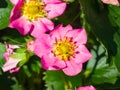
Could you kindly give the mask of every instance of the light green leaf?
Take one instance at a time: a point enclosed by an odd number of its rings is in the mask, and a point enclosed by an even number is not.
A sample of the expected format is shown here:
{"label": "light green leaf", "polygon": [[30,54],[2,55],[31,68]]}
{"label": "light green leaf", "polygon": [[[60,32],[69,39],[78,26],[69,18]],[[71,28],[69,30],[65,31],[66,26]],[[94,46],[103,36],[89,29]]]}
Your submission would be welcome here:
{"label": "light green leaf", "polygon": [[[94,45],[92,49],[91,48],[92,58],[88,61],[85,73],[85,76],[88,77],[94,70],[96,68],[102,67],[104,67],[104,63],[106,63],[107,55],[106,51],[104,47],[100,45]],[[98,61],[101,62],[97,65],[98,62]],[[96,67],[96,66],[96,65],[98,66]],[[105,65],[106,67],[106,64]]]}
{"label": "light green leaf", "polygon": [[25,53],[16,53],[12,55],[11,56],[11,57],[17,59],[21,61],[18,63],[18,65],[19,67],[26,63],[28,61],[27,54]]}
{"label": "light green leaf", "polygon": [[1,1],[0,6],[0,30],[6,28],[8,26],[9,22],[9,18],[11,10],[13,6],[10,1],[11,0],[1,0],[0,3]]}
{"label": "light green leaf", "polygon": [[[97,67],[94,72],[92,76],[92,82],[96,84],[110,83],[113,84],[116,82],[117,78],[119,75],[119,73],[116,68],[114,64],[110,66],[107,64],[106,65],[106,61],[105,60],[101,60],[100,62],[99,60]],[[102,65],[100,68],[99,64],[101,64],[101,61],[105,62],[103,65],[105,66],[103,67]]]}
{"label": "light green leaf", "polygon": [[45,90],[65,90],[64,86],[65,84],[64,83],[64,79],[62,77],[62,73],[59,71],[47,71],[46,70],[44,79],[46,84],[44,85],[48,88]]}
{"label": "light green leaf", "polygon": [[117,78],[119,75],[119,73],[113,61],[110,65],[109,65],[106,60],[107,60],[107,56],[106,51],[104,48],[105,47],[99,46],[94,46],[92,50],[91,49],[92,55],[93,56],[91,60],[90,59],[87,65],[86,72],[85,70],[85,75],[87,78],[90,74],[91,76],[89,77],[94,84],[98,84],[109,83],[114,84],[116,82]]}
{"label": "light green leaf", "polygon": [[6,50],[6,46],[4,44],[0,43],[0,67],[2,67],[2,65],[3,65],[5,61],[3,57],[3,53],[4,54]]}

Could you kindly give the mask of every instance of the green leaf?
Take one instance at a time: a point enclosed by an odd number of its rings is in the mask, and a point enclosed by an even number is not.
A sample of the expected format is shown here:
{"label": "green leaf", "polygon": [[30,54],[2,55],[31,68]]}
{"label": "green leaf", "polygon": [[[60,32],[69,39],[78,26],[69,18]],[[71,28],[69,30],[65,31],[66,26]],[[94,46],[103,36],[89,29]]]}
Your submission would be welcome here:
{"label": "green leaf", "polygon": [[25,53],[16,53],[10,56],[13,58],[21,60],[20,61],[18,64],[19,67],[26,63],[28,61],[27,54]]}
{"label": "green leaf", "polygon": [[1,75],[0,78],[0,89],[3,90],[22,90],[22,89],[17,80],[15,77],[11,77],[6,75]]}
{"label": "green leaf", "polygon": [[40,58],[36,57],[37,56],[32,56],[29,61],[29,63],[31,71],[39,74],[42,67],[41,68]]}
{"label": "green leaf", "polygon": [[66,0],[66,1],[71,3],[75,1],[76,0]]}
{"label": "green leaf", "polygon": [[59,71],[47,71],[46,70],[44,79],[46,84],[44,85],[48,88],[45,90],[65,90],[64,86],[65,84],[64,85],[64,80],[61,72]]}
{"label": "green leaf", "polygon": [[118,27],[120,28],[120,23],[119,25],[120,21],[120,7],[116,7],[116,6],[109,5],[108,7],[109,13],[108,15],[111,22],[113,26]]}
{"label": "green leaf", "polygon": [[41,70],[42,66],[41,68],[40,58],[34,55],[32,56],[31,56],[29,60],[26,64],[29,70],[32,74],[39,74]]}
{"label": "green leaf", "polygon": [[110,18],[107,16],[109,15],[108,10],[101,2],[98,1],[100,0],[79,0],[80,2],[83,14],[83,17],[82,17],[84,21],[83,24],[84,22],[84,27],[89,26],[89,30],[93,32],[96,36],[100,43],[104,45],[107,50],[109,61],[110,63],[110,59],[112,61],[115,61],[115,65],[116,65],[118,70],[120,71],[120,28],[114,27],[113,25],[114,21],[112,24]]}
{"label": "green leaf", "polygon": [[82,73],[81,75],[82,72],[79,74],[75,76],[69,76],[65,75],[62,71],[47,71],[46,70],[44,79],[46,84],[45,85],[47,88],[47,90],[70,90],[68,89],[72,90],[76,90],[76,88],[82,85]]}
{"label": "green leaf", "polygon": [[4,44],[0,43],[0,67],[2,67],[2,65],[3,65],[5,61],[3,57],[3,55],[6,51],[6,46]]}
{"label": "green leaf", "polygon": [[10,1],[11,0],[0,0],[1,4],[0,2],[0,30],[6,28],[8,26],[9,22],[9,18],[12,7],[12,5]]}
{"label": "green leaf", "polygon": [[29,69],[27,65],[23,65],[23,68],[22,66],[24,73],[28,76],[26,77],[31,77],[32,75],[32,74]]}
{"label": "green leaf", "polygon": [[92,82],[96,84],[100,84],[107,83],[115,84],[115,83],[118,78],[117,78],[119,75],[119,73],[115,65],[113,64],[109,66],[110,65],[106,64],[106,60],[100,60],[98,63],[96,68],[92,76]]}
{"label": "green leaf", "polygon": [[107,55],[106,51],[104,47],[100,45],[95,45],[92,49],[91,51],[92,55],[92,59],[88,61],[87,66],[85,73],[84,73],[86,77],[90,76],[89,78],[91,79],[89,80],[93,82],[93,84],[98,84],[109,83],[114,84],[117,80],[119,78],[117,78],[119,75],[119,73],[114,63],[115,62],[111,62],[110,66],[109,63],[105,60],[107,60]]}
{"label": "green leaf", "polygon": [[[105,63],[108,56],[107,55],[106,51],[104,47],[100,45],[94,45],[92,49],[91,48],[92,58],[88,61],[85,73],[86,78],[87,77],[93,72],[96,67],[96,64],[97,66],[97,67],[104,67],[104,63]],[[97,64],[98,62],[99,61],[100,61],[99,65],[98,66]]]}
{"label": "green leaf", "polygon": [[115,56],[111,58],[114,60],[117,67],[120,72],[120,59],[119,61],[120,57],[120,7],[110,6],[112,5],[108,6],[109,12],[109,18],[113,26],[114,26],[116,34],[115,32],[114,37],[115,39],[114,40],[116,43],[117,50],[115,51],[117,52]]}
{"label": "green leaf", "polygon": [[[72,89],[72,90],[76,90],[76,88],[81,86],[82,84],[82,79],[83,79],[82,75],[83,73],[82,72],[77,75],[75,76],[65,76],[65,78],[68,83],[67,88]],[[67,90],[69,89],[65,89]]]}

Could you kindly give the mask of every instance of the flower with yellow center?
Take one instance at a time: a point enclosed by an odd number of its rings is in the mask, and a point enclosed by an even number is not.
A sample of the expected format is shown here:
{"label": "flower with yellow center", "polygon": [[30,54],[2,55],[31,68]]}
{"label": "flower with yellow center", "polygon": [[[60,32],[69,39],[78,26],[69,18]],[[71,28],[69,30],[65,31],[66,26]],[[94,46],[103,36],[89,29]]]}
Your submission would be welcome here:
{"label": "flower with yellow center", "polygon": [[28,2],[24,2],[23,6],[22,7],[22,15],[26,16],[28,20],[33,21],[39,19],[37,18],[42,18],[46,16],[46,11],[44,9],[44,3],[37,0],[31,0]]}
{"label": "flower with yellow center", "polygon": [[64,73],[71,76],[76,75],[80,72],[81,72],[82,68],[82,64],[91,58],[91,54],[87,49],[85,46],[87,39],[87,38],[86,34],[85,29],[77,29],[73,30],[71,25],[64,27],[61,25],[58,26],[48,34],[45,34],[36,39],[34,43],[34,50],[35,54],[39,56],[41,59],[41,63],[44,69],[49,70],[63,70]]}
{"label": "flower with yellow center", "polygon": [[10,19],[10,23],[9,27],[11,28],[15,28],[21,33],[19,34],[25,35],[29,33],[34,37],[36,38],[38,37],[42,34],[47,32],[48,31],[53,29],[54,28],[54,24],[51,20],[51,19],[61,15],[64,11],[66,7],[66,3],[60,0],[10,0],[14,5],[14,6],[11,12]]}
{"label": "flower with yellow center", "polygon": [[61,40],[57,40],[57,42],[55,44],[55,50],[54,48],[53,52],[55,56],[60,58],[60,60],[69,60],[74,58],[74,54],[76,53],[75,50],[77,47],[72,40],[72,38],[66,37],[65,36],[63,40],[59,39]]}

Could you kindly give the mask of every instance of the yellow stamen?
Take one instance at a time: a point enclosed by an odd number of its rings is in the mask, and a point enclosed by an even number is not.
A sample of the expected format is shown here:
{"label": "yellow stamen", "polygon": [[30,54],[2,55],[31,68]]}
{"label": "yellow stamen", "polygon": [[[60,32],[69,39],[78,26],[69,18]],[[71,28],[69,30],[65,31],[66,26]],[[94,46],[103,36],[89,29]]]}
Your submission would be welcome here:
{"label": "yellow stamen", "polygon": [[61,58],[59,59],[62,60],[66,60],[73,59],[74,58],[74,54],[76,54],[75,50],[77,47],[73,41],[72,42],[72,38],[70,38],[64,37],[63,40],[60,39],[56,41],[55,46],[55,47],[52,52],[53,52],[54,56]]}
{"label": "yellow stamen", "polygon": [[22,15],[26,16],[28,20],[33,21],[38,19],[39,18],[45,17],[46,15],[46,11],[44,9],[44,3],[38,0],[31,0],[27,2],[24,2],[24,3],[22,7]]}

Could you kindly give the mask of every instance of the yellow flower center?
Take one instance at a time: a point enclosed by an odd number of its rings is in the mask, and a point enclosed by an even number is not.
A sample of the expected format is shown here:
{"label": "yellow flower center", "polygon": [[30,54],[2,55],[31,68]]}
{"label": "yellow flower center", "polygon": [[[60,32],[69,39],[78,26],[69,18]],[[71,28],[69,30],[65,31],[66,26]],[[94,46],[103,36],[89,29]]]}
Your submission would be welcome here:
{"label": "yellow flower center", "polygon": [[52,51],[54,55],[55,56],[60,58],[60,60],[68,60],[74,58],[74,54],[76,53],[75,50],[77,47],[73,41],[72,42],[72,38],[63,37],[65,38],[62,40],[61,39],[57,40],[56,44],[55,42],[55,47],[53,51]]}
{"label": "yellow flower center", "polygon": [[44,9],[44,3],[38,0],[29,0],[29,2],[27,2],[25,1],[22,7],[22,15],[26,16],[28,20],[33,21],[38,19],[39,18],[45,17],[46,15],[46,11]]}

